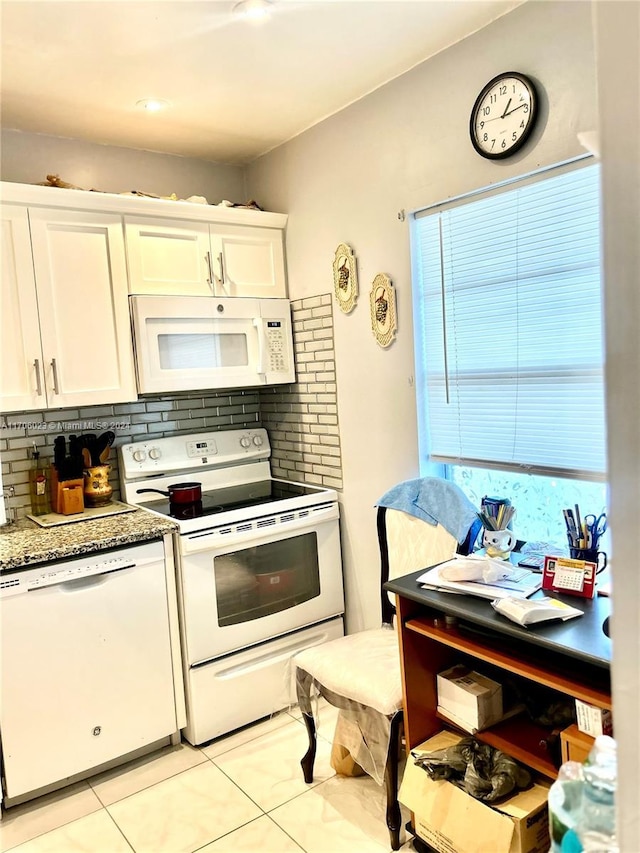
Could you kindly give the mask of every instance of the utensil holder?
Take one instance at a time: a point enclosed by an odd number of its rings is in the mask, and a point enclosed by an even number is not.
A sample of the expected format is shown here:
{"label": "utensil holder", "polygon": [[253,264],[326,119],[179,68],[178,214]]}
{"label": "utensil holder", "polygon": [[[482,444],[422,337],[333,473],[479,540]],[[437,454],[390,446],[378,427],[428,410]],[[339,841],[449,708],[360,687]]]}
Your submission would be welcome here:
{"label": "utensil holder", "polygon": [[84,473],[84,497],[85,505],[89,507],[98,507],[103,506],[111,502],[113,489],[109,482],[110,465],[100,465],[87,468]]}

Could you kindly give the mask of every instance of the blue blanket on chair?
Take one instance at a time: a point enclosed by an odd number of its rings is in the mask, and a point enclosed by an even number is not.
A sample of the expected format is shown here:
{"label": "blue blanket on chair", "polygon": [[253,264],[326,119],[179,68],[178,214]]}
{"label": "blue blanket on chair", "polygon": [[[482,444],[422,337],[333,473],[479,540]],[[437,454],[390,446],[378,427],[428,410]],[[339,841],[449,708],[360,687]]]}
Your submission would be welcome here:
{"label": "blue blanket on chair", "polygon": [[433,525],[440,523],[459,543],[463,542],[472,524],[476,520],[478,511],[460,488],[451,482],[434,477],[427,477],[402,482],[393,487],[378,500],[377,505],[405,512]]}

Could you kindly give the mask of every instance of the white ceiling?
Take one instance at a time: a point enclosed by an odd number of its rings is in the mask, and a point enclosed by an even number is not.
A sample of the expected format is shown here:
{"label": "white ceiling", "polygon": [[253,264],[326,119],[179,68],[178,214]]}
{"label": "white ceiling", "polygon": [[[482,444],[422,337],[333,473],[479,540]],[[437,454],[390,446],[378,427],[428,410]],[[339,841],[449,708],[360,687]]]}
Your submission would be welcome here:
{"label": "white ceiling", "polygon": [[[3,127],[194,157],[216,162],[243,164],[268,151],[519,5],[521,0],[275,0],[272,19],[258,24],[237,20],[230,12],[235,3],[219,0],[1,0],[1,105]],[[168,100],[171,108],[161,113],[147,113],[134,105],[143,97]]]}

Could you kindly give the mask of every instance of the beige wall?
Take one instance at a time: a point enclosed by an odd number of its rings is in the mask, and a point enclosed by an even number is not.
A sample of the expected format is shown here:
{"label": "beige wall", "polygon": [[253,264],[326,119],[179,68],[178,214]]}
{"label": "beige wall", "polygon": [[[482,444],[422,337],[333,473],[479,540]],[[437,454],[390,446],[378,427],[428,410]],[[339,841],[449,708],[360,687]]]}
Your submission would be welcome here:
{"label": "beige wall", "polygon": [[[394,483],[419,475],[414,387],[409,221],[398,219],[399,210],[409,211],[584,154],[575,134],[596,128],[595,70],[590,5],[582,2],[536,2],[526,4],[257,161],[247,169],[247,190],[271,209],[288,212],[287,250],[290,293],[293,299],[320,294],[332,288],[332,259],[339,242],[350,243],[357,256],[361,298],[350,316],[335,310],[335,347],[344,489],[341,500],[349,630],[375,626],[379,619],[377,583],[379,568],[374,503]],[[468,137],[469,114],[477,93],[490,78],[507,69],[530,74],[540,86],[542,115],[532,143],[504,162],[486,161],[474,152]],[[370,333],[369,288],[377,272],[390,274],[397,290],[398,338],[386,351],[379,347]]]}
{"label": "beige wall", "polygon": [[3,129],[1,136],[0,159],[0,180],[33,184],[45,182],[47,175],[56,175],[64,181],[84,189],[115,193],[137,191],[166,197],[174,193],[180,198],[187,198],[192,195],[204,196],[210,204],[217,204],[223,199],[242,203],[246,202],[242,167],[220,165],[191,158],[97,144],[84,141]]}

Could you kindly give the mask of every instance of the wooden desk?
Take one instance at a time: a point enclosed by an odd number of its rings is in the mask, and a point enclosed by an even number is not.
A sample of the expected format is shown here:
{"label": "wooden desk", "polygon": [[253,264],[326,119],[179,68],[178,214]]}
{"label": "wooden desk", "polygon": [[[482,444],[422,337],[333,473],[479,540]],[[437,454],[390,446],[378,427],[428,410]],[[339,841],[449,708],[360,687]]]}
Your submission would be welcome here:
{"label": "wooden desk", "polygon": [[[610,668],[611,643],[602,630],[602,624],[610,612],[610,601],[606,598],[587,599],[551,594],[585,611],[584,615],[565,623],[548,623],[543,626],[524,628],[496,613],[487,600],[423,589],[416,582],[422,571],[386,583],[385,588],[396,595],[404,694],[405,734],[408,748],[413,748],[446,726],[447,722],[437,711],[436,675],[456,663],[467,663],[482,672],[482,662],[601,708],[611,708]],[[557,770],[541,743],[550,731],[535,724],[523,713],[477,734],[477,738],[500,749],[550,779],[556,778]],[[455,617],[457,624],[446,624],[444,616]],[[539,591],[532,598],[542,597]]]}

